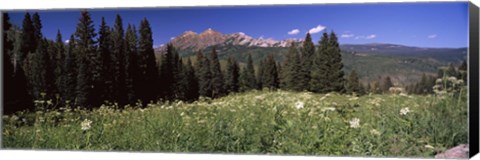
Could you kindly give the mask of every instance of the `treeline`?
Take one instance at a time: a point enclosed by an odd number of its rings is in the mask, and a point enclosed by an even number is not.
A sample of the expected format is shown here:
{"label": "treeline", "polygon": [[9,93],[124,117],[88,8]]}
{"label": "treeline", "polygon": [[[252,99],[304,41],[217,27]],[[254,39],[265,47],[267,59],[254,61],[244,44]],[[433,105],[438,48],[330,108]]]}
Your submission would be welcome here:
{"label": "treeline", "polygon": [[458,80],[463,80],[462,85],[466,85],[467,83],[467,63],[465,59],[460,66],[456,67],[452,64],[449,64],[448,67],[444,68],[440,68],[437,73],[437,75],[431,75],[427,76],[426,74],[423,74],[421,80],[418,82],[412,84],[405,87],[406,92],[410,94],[433,94],[434,90],[433,86],[437,85],[436,84],[437,79],[441,79],[445,78],[454,77]]}
{"label": "treeline", "polygon": [[10,113],[26,109],[34,110],[34,102],[47,102],[56,104],[60,106],[66,105],[90,108],[106,103],[117,103],[121,106],[141,102],[145,105],[146,103],[157,100],[159,79],[157,66],[154,54],[152,32],[149,22],[146,18],[141,20],[138,30],[135,25],[129,24],[125,32],[121,16],[117,15],[113,27],[108,26],[103,17],[98,32],[96,32],[91,16],[87,11],[82,11],[79,18],[75,32],[70,36],[67,44],[63,43],[61,34],[59,30],[55,41],[46,39],[41,32],[42,26],[39,14],[35,12],[31,17],[29,12],[25,14],[21,30],[13,28],[6,13],[3,14],[5,82],[5,99],[4,113]]}

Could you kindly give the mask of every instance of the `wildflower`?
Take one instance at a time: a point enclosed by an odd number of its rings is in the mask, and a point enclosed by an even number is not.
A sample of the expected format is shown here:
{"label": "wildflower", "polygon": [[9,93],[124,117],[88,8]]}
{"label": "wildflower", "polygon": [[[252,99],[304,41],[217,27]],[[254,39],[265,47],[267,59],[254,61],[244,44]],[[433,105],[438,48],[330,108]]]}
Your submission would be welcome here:
{"label": "wildflower", "polygon": [[91,125],[92,121],[87,119],[86,119],[82,122],[81,123],[81,129],[85,131],[86,130],[90,129],[91,127]]}
{"label": "wildflower", "polygon": [[457,86],[458,85],[460,85],[464,84],[464,81],[463,80],[460,80],[456,81]]}
{"label": "wildflower", "polygon": [[400,113],[401,115],[405,115],[409,113],[410,111],[408,107],[404,108],[403,107],[400,111]]}
{"label": "wildflower", "polygon": [[360,119],[356,118],[353,118],[350,122],[349,120],[350,127],[353,128],[359,128],[360,126]]}
{"label": "wildflower", "polygon": [[52,103],[53,105],[52,100],[48,100],[47,103],[48,105],[52,105]]}
{"label": "wildflower", "polygon": [[456,77],[452,77],[454,76],[450,77],[449,76],[448,81],[455,83],[456,83],[457,80]]}
{"label": "wildflower", "polygon": [[337,110],[333,107],[326,107],[321,109],[323,110],[321,111],[333,111]]}
{"label": "wildflower", "polygon": [[403,97],[409,96],[405,93],[400,93],[400,96],[405,96]]}
{"label": "wildflower", "polygon": [[381,134],[380,132],[375,129],[371,129],[373,130],[370,130],[370,133],[373,135],[377,135],[377,136]]}
{"label": "wildflower", "polygon": [[350,100],[348,101],[353,101],[358,100],[358,97],[353,97],[348,99]]}
{"label": "wildflower", "polygon": [[442,83],[442,79],[438,78],[436,81],[436,83]]}
{"label": "wildflower", "polygon": [[259,100],[263,100],[264,98],[264,96],[255,96],[255,99]]}
{"label": "wildflower", "polygon": [[434,149],[434,147],[430,145],[426,145],[424,146],[425,148]]}
{"label": "wildflower", "polygon": [[295,107],[298,109],[304,108],[304,102],[297,101],[295,104]]}
{"label": "wildflower", "polygon": [[185,113],[183,112],[181,112],[180,116],[184,116]]}

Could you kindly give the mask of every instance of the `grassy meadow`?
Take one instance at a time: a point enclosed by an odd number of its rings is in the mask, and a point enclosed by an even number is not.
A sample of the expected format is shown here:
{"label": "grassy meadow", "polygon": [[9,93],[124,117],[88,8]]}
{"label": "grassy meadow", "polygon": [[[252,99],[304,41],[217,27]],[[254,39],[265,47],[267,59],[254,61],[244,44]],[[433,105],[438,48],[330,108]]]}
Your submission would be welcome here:
{"label": "grassy meadow", "polygon": [[[130,106],[120,109],[115,104],[105,105],[93,110],[87,110],[71,107],[64,107],[51,110],[17,114],[3,117],[3,147],[7,149],[38,149],[116,151],[169,152],[262,154],[321,155],[384,156],[432,157],[436,154],[461,143],[468,143],[467,106],[466,92],[462,89],[459,94],[445,93],[441,95],[428,95],[424,96],[400,94],[366,95],[359,97],[334,93],[324,94],[316,94],[308,92],[268,91],[253,91],[234,94],[214,100],[202,98],[192,103],[178,101],[152,104],[145,108]],[[38,106],[53,105],[50,101],[35,101]]]}

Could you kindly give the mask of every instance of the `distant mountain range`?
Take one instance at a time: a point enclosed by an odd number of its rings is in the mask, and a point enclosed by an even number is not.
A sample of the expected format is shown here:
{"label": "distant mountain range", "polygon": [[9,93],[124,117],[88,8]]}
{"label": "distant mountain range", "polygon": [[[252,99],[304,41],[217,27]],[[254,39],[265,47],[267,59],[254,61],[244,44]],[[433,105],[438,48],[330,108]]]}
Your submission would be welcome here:
{"label": "distant mountain range", "polygon": [[[406,84],[419,79],[423,73],[432,75],[436,73],[438,69],[451,63],[457,65],[467,58],[467,48],[425,48],[383,43],[371,43],[369,44],[341,44],[342,56],[345,65],[344,70],[348,72],[355,69],[363,81],[370,81],[374,80],[380,76],[391,76],[394,81],[400,84]],[[254,38],[241,32],[229,34],[224,34],[212,29],[208,29],[199,34],[191,31],[187,31],[176,37],[172,38],[170,42],[177,50],[182,57],[191,58],[197,52],[210,53],[214,46],[222,63],[227,58],[231,56],[240,61],[241,65],[246,62],[249,53],[256,63],[267,56],[269,54],[273,54],[277,62],[283,62],[286,54],[291,43],[296,43],[299,48],[304,40],[295,39],[279,40],[258,38]],[[155,49],[157,57],[166,51],[166,46],[162,46]]]}

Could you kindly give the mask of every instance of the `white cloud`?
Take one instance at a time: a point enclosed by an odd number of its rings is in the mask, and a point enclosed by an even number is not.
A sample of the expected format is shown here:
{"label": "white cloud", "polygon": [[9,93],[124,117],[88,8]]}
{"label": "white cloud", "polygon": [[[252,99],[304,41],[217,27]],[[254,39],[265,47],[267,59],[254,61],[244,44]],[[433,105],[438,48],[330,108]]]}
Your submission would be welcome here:
{"label": "white cloud", "polygon": [[341,38],[349,38],[354,37],[354,34],[343,34],[342,33]]}
{"label": "white cloud", "polygon": [[309,30],[308,33],[313,34],[318,33],[325,29],[326,27],[327,26],[318,25],[318,26]]}
{"label": "white cloud", "polygon": [[374,34],[372,34],[365,37],[367,39],[371,39],[376,38],[376,35]]}
{"label": "white cloud", "polygon": [[428,38],[431,39],[436,38],[438,36],[435,34],[431,34],[433,35],[428,35]]}
{"label": "white cloud", "polygon": [[355,39],[372,39],[376,38],[376,35],[374,34],[370,34],[372,35],[363,36],[365,35],[356,36]]}
{"label": "white cloud", "polygon": [[170,40],[176,39],[175,38],[175,37],[171,37]]}
{"label": "white cloud", "polygon": [[290,31],[287,33],[290,35],[295,35],[299,33],[301,31],[298,29],[294,29]]}
{"label": "white cloud", "polygon": [[65,40],[64,43],[69,43],[70,40]]}

